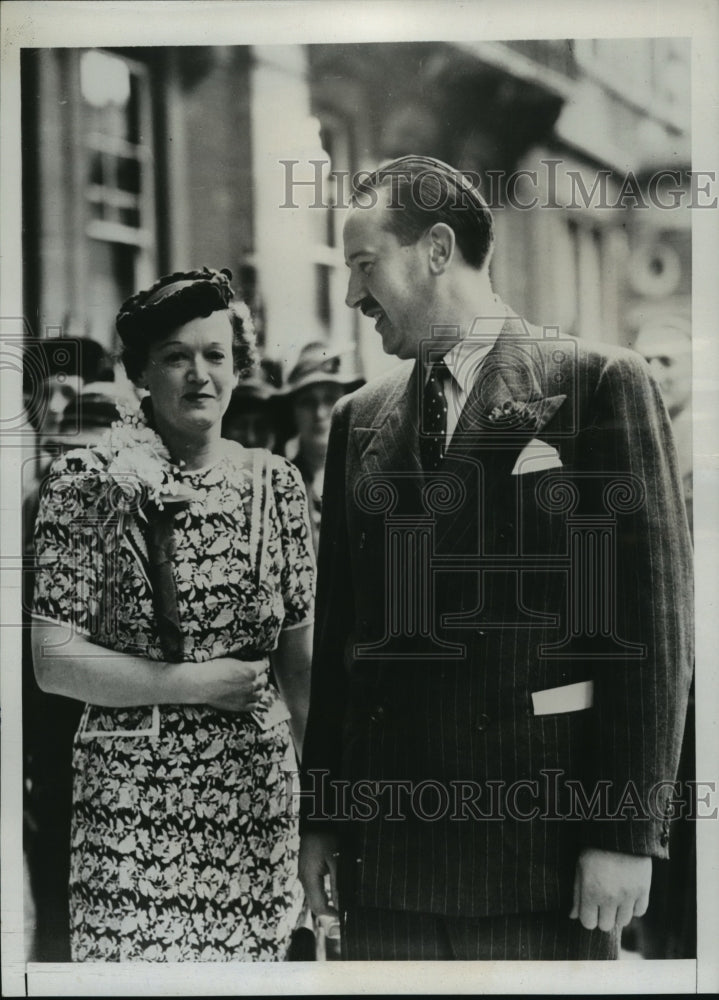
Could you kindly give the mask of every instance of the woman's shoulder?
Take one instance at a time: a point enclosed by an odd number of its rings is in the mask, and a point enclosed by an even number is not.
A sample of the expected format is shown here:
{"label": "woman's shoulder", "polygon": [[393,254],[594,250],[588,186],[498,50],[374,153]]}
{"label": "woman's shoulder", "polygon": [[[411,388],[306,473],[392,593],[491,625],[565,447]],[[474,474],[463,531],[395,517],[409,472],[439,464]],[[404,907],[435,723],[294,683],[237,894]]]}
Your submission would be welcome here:
{"label": "woman's shoulder", "polygon": [[299,489],[304,493],[304,484],[301,473],[297,466],[291,461],[283,456],[272,453],[269,454],[269,466],[271,471],[273,486],[288,489]]}
{"label": "woman's shoulder", "polygon": [[85,475],[89,477],[94,475],[103,476],[107,471],[111,456],[109,450],[100,445],[92,447],[86,447],[71,449],[54,460],[50,467],[49,472],[50,476],[69,475]]}
{"label": "woman's shoulder", "polygon": [[247,448],[236,442],[225,439],[224,443],[225,453],[225,461],[234,475],[245,479],[246,475],[258,480],[266,473],[275,493],[304,493],[304,486],[301,474],[297,467],[288,459],[262,448]]}
{"label": "woman's shoulder", "polygon": [[105,448],[101,445],[96,445],[91,448],[73,448],[61,455],[51,464],[48,475],[52,477],[61,476],[65,477],[72,476],[86,481],[95,478],[102,478],[106,476],[111,457],[109,449]]}
{"label": "woman's shoulder", "polygon": [[107,472],[110,456],[101,447],[73,449],[58,457],[51,465],[47,474],[40,485],[39,500],[42,516],[48,518],[62,510],[64,517],[70,518],[77,517],[89,508],[94,508],[106,499],[111,483]]}
{"label": "woman's shoulder", "polygon": [[296,472],[294,464],[283,456],[274,453],[264,448],[249,448],[229,439],[223,439],[225,458],[233,465],[246,471],[251,471],[265,467],[270,470],[273,477],[282,478],[293,478]]}

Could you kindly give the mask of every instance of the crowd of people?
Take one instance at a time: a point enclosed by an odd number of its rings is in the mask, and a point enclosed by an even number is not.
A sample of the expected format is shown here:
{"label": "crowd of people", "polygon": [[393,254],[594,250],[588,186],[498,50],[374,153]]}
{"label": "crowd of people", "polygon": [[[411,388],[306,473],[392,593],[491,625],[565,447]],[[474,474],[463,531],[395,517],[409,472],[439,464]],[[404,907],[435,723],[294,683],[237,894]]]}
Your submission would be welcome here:
{"label": "crowd of people", "polygon": [[[249,310],[233,291],[230,271],[205,268],[166,275],[125,301],[117,317],[118,361],[89,340],[48,339],[28,345],[25,407],[38,439],[24,487],[27,614],[33,618],[24,653],[26,855],[37,917],[33,957],[42,961],[280,961],[293,958],[310,917],[341,920],[344,958],[616,958],[621,929],[647,910],[653,858],[666,858],[670,821],[571,824],[482,820],[464,824],[390,815],[379,801],[368,821],[338,815],[334,790],[318,792],[318,774],[332,785],[433,782],[440,788],[530,779],[543,765],[584,786],[607,779],[615,796],[631,781],[641,800],[676,777],[691,676],[689,486],[656,384],[634,352],[578,343],[557,383],[558,350],[529,329],[494,293],[488,276],[495,232],[488,207],[458,171],[437,161],[407,157],[362,182],[375,193],[370,211],[354,205],[343,233],[350,276],[346,303],[374,319],[385,352],[406,362],[366,387],[350,356],[314,340],[303,347],[289,371],[259,355]],[[567,511],[538,501],[537,473],[559,475],[587,505],[606,503],[617,476],[625,492],[640,474],[643,501],[616,501],[616,613],[612,635],[585,632],[570,664],[564,654],[535,656],[523,615],[531,607],[547,650],[562,645],[547,623],[569,607],[568,585],[550,564],[565,543]],[[385,204],[390,183],[414,173],[432,176],[434,208],[408,203],[401,218]],[[408,525],[426,526],[431,511],[447,571],[424,579],[426,546],[409,559]],[[501,568],[526,555],[529,561],[509,587]],[[670,559],[657,557],[655,523],[664,524]],[[474,567],[473,551],[496,561],[491,573]],[[666,357],[648,335],[636,347]],[[376,518],[384,496],[391,518]],[[638,664],[630,650],[650,650]]]}

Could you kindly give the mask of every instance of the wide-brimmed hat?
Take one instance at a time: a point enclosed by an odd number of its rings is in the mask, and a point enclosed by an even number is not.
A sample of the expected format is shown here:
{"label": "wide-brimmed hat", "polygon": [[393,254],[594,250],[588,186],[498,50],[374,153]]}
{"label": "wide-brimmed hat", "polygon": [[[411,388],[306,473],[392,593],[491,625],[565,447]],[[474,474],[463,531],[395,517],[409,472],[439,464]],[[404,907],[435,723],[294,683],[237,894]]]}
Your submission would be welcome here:
{"label": "wide-brimmed hat", "polygon": [[363,385],[365,380],[354,368],[352,361],[348,356],[348,352],[338,352],[322,342],[310,342],[302,348],[297,362],[289,374],[284,393],[289,396],[312,384],[329,382],[343,386],[349,392]]}

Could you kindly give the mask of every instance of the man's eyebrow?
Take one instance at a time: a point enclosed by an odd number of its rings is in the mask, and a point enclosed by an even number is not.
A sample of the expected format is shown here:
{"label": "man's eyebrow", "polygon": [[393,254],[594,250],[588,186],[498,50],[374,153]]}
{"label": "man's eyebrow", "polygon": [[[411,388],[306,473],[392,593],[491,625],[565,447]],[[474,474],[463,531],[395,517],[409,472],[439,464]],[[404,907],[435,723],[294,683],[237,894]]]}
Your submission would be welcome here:
{"label": "man's eyebrow", "polygon": [[372,250],[365,249],[356,251],[351,254],[345,259],[345,263],[348,264],[357,257],[362,256],[372,256],[374,252]]}

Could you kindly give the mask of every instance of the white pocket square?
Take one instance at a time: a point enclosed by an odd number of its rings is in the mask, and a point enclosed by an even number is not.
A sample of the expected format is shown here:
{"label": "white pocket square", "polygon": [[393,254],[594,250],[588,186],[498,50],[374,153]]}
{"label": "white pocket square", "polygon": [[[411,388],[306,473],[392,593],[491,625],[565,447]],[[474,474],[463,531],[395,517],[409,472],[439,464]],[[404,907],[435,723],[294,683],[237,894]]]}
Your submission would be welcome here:
{"label": "white pocket square", "polygon": [[512,475],[520,475],[539,472],[554,468],[561,468],[563,464],[556,448],[535,437],[524,447],[518,457],[512,470]]}
{"label": "white pocket square", "polygon": [[533,712],[535,716],[550,714],[580,711],[592,707],[593,703],[594,686],[593,681],[589,680],[538,691],[532,693]]}

